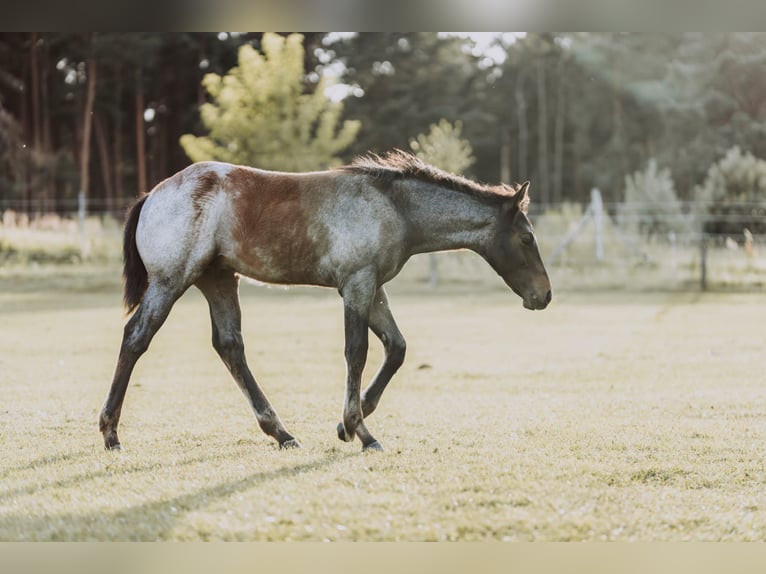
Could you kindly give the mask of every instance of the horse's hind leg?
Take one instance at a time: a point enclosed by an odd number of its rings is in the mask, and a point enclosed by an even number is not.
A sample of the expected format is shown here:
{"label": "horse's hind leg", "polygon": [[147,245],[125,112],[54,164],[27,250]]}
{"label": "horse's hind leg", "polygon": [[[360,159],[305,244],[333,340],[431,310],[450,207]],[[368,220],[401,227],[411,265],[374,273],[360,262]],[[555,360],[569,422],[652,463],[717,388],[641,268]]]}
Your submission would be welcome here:
{"label": "horse's hind leg", "polygon": [[380,288],[376,294],[370,310],[369,321],[370,328],[383,343],[385,351],[385,360],[369,385],[363,392],[361,396],[361,404],[364,418],[369,416],[376,408],[382,394],[392,377],[404,362],[406,347],[406,343],[393,318],[384,289]]}
{"label": "horse's hind leg", "polygon": [[276,440],[281,448],[301,447],[299,443],[285,428],[281,420],[254,378],[246,362],[243,340],[241,333],[241,313],[238,297],[238,276],[231,271],[210,267],[195,284],[203,293],[209,304],[212,327],[212,342],[214,347],[240,388],[249,400],[261,429]]}
{"label": "horse's hind leg", "polygon": [[99,419],[99,427],[104,439],[105,447],[111,450],[118,450],[122,448],[117,434],[117,430],[122,406],[132,371],[138,359],[147,349],[153,337],[165,321],[174,303],[183,292],[183,289],[173,289],[162,285],[158,280],[150,283],[138,308],[125,326],[123,338],[113,379],[107,398],[102,408]]}

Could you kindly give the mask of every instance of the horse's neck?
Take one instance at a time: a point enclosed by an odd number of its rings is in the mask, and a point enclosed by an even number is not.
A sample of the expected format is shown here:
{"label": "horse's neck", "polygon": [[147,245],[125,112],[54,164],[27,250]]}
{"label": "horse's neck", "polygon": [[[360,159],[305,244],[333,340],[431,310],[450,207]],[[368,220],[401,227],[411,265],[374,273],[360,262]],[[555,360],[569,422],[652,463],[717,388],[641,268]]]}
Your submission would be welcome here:
{"label": "horse's neck", "polygon": [[412,253],[421,253],[465,248],[481,253],[491,236],[496,217],[496,208],[468,194],[450,190],[433,188],[423,188],[404,194],[406,207],[403,211],[411,230],[410,249]]}

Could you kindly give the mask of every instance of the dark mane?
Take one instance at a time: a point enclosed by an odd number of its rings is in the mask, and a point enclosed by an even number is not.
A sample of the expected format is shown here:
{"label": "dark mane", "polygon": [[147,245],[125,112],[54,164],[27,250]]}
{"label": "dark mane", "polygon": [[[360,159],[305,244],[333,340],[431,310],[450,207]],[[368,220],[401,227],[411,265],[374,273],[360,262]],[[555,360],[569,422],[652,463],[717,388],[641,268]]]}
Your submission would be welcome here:
{"label": "dark mane", "polygon": [[382,155],[370,154],[356,158],[351,164],[336,169],[349,173],[368,175],[387,184],[400,179],[412,178],[428,182],[457,191],[469,194],[483,199],[496,200],[503,200],[513,197],[520,186],[516,184],[510,186],[503,184],[491,186],[478,183],[464,177],[449,173],[426,163],[412,154],[401,150],[395,150]]}

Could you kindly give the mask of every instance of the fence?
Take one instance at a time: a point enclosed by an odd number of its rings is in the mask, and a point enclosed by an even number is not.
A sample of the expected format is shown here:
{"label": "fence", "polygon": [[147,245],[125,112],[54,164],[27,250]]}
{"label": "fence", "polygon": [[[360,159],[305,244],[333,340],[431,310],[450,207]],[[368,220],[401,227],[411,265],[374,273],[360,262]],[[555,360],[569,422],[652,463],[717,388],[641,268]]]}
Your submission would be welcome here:
{"label": "fence", "polygon": [[[749,233],[743,226],[739,234],[704,234],[692,225],[681,231],[642,233],[628,215],[631,211],[621,204],[604,204],[599,194],[594,194],[589,205],[564,204],[543,209],[530,213],[543,256],[557,290],[619,289],[628,290],[710,290],[731,289],[761,291],[766,285],[766,235]],[[47,214],[23,215],[0,203],[0,267],[33,263],[71,263],[86,260],[118,263],[121,255],[121,228],[123,211],[134,199],[126,197],[117,202],[121,207],[118,214],[108,215],[103,212],[89,216],[82,227],[78,224],[76,201],[63,217]],[[403,280],[427,288],[467,287],[505,288],[494,273],[477,255],[467,252],[438,253],[434,257],[415,256],[402,272]],[[668,216],[667,227],[677,229],[679,225],[670,225],[672,216]],[[684,211],[690,213],[693,206],[685,204]],[[104,207],[91,204],[93,210]]]}
{"label": "fence", "polygon": [[[740,229],[739,233],[705,233],[700,230],[704,217],[694,211],[700,207],[695,203],[679,204],[678,214],[653,213],[654,227],[667,231],[641,232],[638,221],[652,206],[647,205],[605,204],[597,190],[593,190],[590,203],[585,207],[574,204],[540,207],[530,213],[542,253],[555,287],[559,290],[644,290],[666,291],[689,290],[735,290],[762,291],[766,285],[766,235],[751,233],[744,225],[745,218],[735,213],[727,216],[716,215],[716,220],[723,220]],[[433,285],[470,284],[502,285],[479,257],[469,253],[458,252],[419,258],[405,269],[414,279]],[[766,215],[760,217],[758,228],[766,226]]]}
{"label": "fence", "polygon": [[[679,203],[674,211],[664,213],[651,210],[652,205],[630,204],[618,204],[613,207],[613,212],[618,214],[619,225],[615,224],[605,209],[599,189],[592,189],[591,200],[583,216],[558,244],[548,259],[549,264],[555,265],[568,247],[581,236],[586,225],[590,222],[593,226],[594,242],[594,259],[596,263],[604,263],[604,238],[608,226],[613,238],[622,248],[622,257],[647,263],[653,259],[649,254],[652,236],[655,243],[664,244],[666,253],[661,253],[662,249],[654,249],[655,265],[660,257],[668,256],[672,265],[677,268],[679,252],[685,251],[687,260],[691,251],[692,270],[697,270],[699,274],[699,288],[705,291],[708,287],[708,268],[711,261],[710,250],[719,247],[725,248],[723,257],[717,252],[715,259],[719,267],[728,259],[730,266],[744,265],[744,271],[758,271],[762,263],[758,256],[757,242],[763,243],[766,239],[763,235],[755,236],[745,225],[756,223],[755,227],[762,229],[766,218],[760,208],[755,210],[756,216],[733,213],[712,216],[701,212],[699,203],[689,204],[684,207]],[[737,233],[712,233],[704,231],[705,223],[713,221],[741,231]],[[730,283],[731,273],[719,273],[720,277]],[[745,258],[732,254],[741,248]],[[635,232],[642,227],[651,231]],[[696,264],[693,252],[698,249]],[[756,278],[754,286],[758,286],[761,280]],[[655,229],[665,229],[660,234]],[[724,207],[724,212],[730,211]]]}

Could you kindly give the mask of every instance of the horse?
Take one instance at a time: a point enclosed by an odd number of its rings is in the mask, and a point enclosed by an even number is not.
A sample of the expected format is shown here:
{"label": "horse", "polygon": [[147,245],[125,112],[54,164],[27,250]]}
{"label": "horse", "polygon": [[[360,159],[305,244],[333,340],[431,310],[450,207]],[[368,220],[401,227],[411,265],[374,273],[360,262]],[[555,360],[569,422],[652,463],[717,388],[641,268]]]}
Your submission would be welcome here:
{"label": "horse", "polygon": [[[123,245],[124,304],[128,315],[112,383],[98,419],[106,450],[122,450],[116,429],[132,370],[180,296],[193,285],[207,298],[212,326],[212,345],[249,401],[261,430],[277,441],[280,449],[302,446],[288,431],[247,365],[242,335],[238,287],[240,274],[264,283],[288,285],[301,284],[335,288],[343,299],[346,375],[342,420],[337,426],[338,437],[347,443],[359,436],[363,450],[383,450],[364,422],[374,412],[389,381],[405,360],[406,342],[393,317],[384,287],[414,254],[467,248],[481,255],[530,310],[545,309],[552,299],[551,284],[528,217],[529,183],[489,186],[437,169],[409,153],[397,150],[385,154],[361,156],[347,165],[325,171],[284,173],[218,162],[198,162],[174,174],[136,201],[126,216]],[[383,364],[362,392],[361,377],[368,353],[368,328],[379,338],[385,350]]]}

